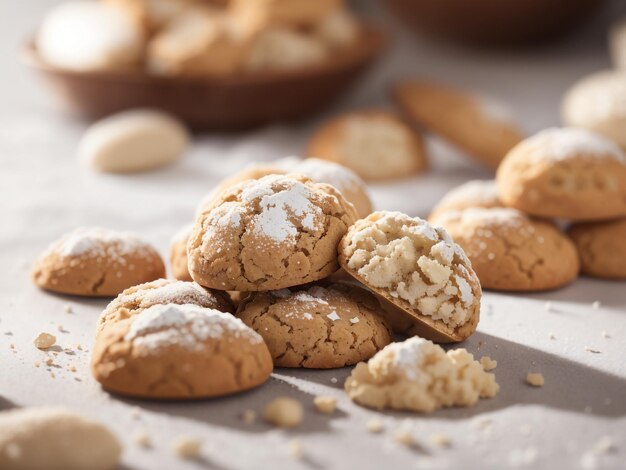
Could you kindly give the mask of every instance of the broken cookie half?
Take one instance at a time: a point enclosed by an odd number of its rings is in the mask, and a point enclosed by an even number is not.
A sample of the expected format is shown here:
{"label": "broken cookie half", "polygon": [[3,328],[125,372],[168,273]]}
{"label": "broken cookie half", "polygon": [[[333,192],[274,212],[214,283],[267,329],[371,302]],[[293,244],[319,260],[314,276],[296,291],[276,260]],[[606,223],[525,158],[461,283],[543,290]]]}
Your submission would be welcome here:
{"label": "broken cookie half", "polygon": [[432,226],[424,220],[396,212],[380,211],[356,222],[342,239],[339,248],[339,263],[346,272],[372,290],[383,303],[396,332],[411,335],[417,335],[436,342],[459,342],[470,336],[476,329],[479,319],[481,292],[481,286],[468,258],[460,247],[454,243],[445,230]]}

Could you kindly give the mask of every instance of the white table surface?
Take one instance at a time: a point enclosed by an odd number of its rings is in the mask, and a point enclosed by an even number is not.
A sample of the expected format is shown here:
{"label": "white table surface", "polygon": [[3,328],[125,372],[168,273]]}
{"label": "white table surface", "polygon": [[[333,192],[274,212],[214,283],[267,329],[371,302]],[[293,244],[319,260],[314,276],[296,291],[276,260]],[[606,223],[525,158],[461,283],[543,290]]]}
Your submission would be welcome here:
{"label": "white table surface", "polygon": [[[163,170],[132,176],[96,175],[76,164],[75,148],[85,125],[57,114],[37,80],[16,62],[16,47],[53,1],[1,0],[0,13],[0,267],[0,408],[61,403],[98,418],[110,426],[124,443],[124,467],[155,469],[192,468],[236,469],[241,468],[503,468],[511,465],[538,468],[626,468],[626,283],[582,279],[557,292],[526,295],[485,293],[479,331],[462,345],[479,357],[487,354],[499,361],[495,372],[502,389],[495,399],[481,401],[475,408],[443,410],[426,416],[403,413],[378,413],[351,404],[341,386],[350,369],[319,371],[278,369],[266,385],[247,393],[217,400],[167,404],[115,398],[102,391],[89,374],[88,364],[96,319],[107,301],[56,296],[39,291],[29,280],[30,263],[50,242],[76,226],[102,226],[140,233],[166,254],[170,237],[193,216],[195,205],[219,180],[252,160],[265,160],[300,152],[319,118],[298,126],[278,126],[240,135],[201,135],[181,164]],[[609,17],[626,12],[624,2],[617,0],[609,11],[569,40],[529,52],[505,53],[469,52],[423,40],[417,43],[399,28],[396,45],[384,60],[332,111],[387,104],[387,86],[396,76],[430,76],[488,93],[507,102],[529,133],[557,123],[560,94],[581,75],[609,65],[604,32]],[[431,150],[432,170],[420,177],[372,187],[376,207],[423,215],[448,189],[468,179],[489,176],[454,151],[434,141]],[[279,394],[299,398],[306,407],[305,423],[295,431],[274,430],[262,423],[244,425],[238,415],[245,409],[260,411],[265,403]],[[170,441],[183,433],[203,440],[203,459],[195,462],[181,462],[170,453]],[[56,333],[59,345],[74,348],[73,354],[59,353],[51,367],[33,365],[48,356],[33,346],[33,339],[41,330]],[[338,397],[339,411],[329,418],[313,411],[312,397],[321,393]],[[420,447],[405,449],[393,441],[393,432],[402,426],[411,429]],[[523,382],[528,371],[542,371],[547,383],[541,389],[531,388]],[[147,429],[154,446],[146,451],[133,444],[132,434]],[[382,435],[368,434],[364,424],[374,416],[387,423]],[[608,435],[618,448],[612,453],[597,455],[591,450]],[[439,449],[430,443],[431,434],[442,433],[453,439],[450,449]],[[297,462],[289,454],[289,442],[296,437],[302,442],[305,458]],[[138,419],[134,415],[135,406],[141,409]]]}

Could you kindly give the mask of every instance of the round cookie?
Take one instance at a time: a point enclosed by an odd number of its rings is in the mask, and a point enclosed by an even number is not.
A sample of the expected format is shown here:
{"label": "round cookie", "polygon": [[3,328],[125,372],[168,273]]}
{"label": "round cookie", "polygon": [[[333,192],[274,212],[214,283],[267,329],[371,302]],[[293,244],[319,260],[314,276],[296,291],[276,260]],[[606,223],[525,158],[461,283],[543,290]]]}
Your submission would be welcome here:
{"label": "round cookie", "polygon": [[379,410],[386,409],[407,410],[419,412],[431,412],[439,408],[457,406],[474,406],[481,398],[494,397],[499,390],[494,374],[486,372],[478,361],[465,349],[460,349],[445,351],[439,346],[419,337],[414,337],[404,341],[390,344],[366,363],[358,364],[347,379],[344,388],[349,397],[358,404]]}
{"label": "round cookie", "polygon": [[250,179],[257,179],[272,174],[298,174],[306,176],[315,182],[329,184],[339,190],[346,199],[354,205],[359,217],[364,217],[372,213],[372,205],[365,182],[349,169],[339,164],[315,158],[302,159],[295,157],[286,157],[275,161],[264,164],[254,164],[246,168],[221,182],[216,189],[209,194],[200,204],[200,211],[225,189],[237,183]]}
{"label": "round cookie", "polygon": [[222,290],[257,291],[280,289],[322,279],[337,270],[337,244],[357,216],[353,206],[333,186],[311,182],[307,177],[270,175],[257,180],[245,181],[226,190],[198,216],[188,243],[189,271],[194,280],[204,286]]}
{"label": "round cookie", "polygon": [[97,334],[110,325],[137,314],[146,309],[155,305],[184,304],[189,304],[229,313],[234,313],[234,306],[228,294],[221,291],[206,289],[193,282],[189,282],[160,279],[159,280],[135,286],[125,290],[112,301],[107,306],[100,316],[97,327]]}
{"label": "round cookie", "polygon": [[610,139],[626,150],[626,70],[606,70],[594,73],[580,80],[570,88],[563,98],[561,113],[563,121],[568,126],[584,128]]}
{"label": "round cookie", "polygon": [[189,399],[214,397],[240,392],[262,384],[272,372],[272,359],[262,338],[233,315],[191,304],[156,304],[132,316],[110,325],[97,336],[92,357],[91,368],[94,378],[108,391],[130,396],[159,399]]}
{"label": "round cookie", "polygon": [[435,83],[415,80],[397,83],[393,88],[393,96],[397,104],[411,120],[444,138],[487,167],[495,169],[508,151],[523,139],[523,135],[506,108],[490,99],[480,97],[446,86]]}
{"label": "round cookie", "polygon": [[498,196],[498,192],[495,180],[471,180],[449,191],[437,204],[432,210],[429,219],[431,221],[439,215],[448,211],[461,210],[472,207],[482,207],[487,208],[504,207]]}
{"label": "round cookie", "polygon": [[333,284],[328,287],[315,286],[308,289],[287,289],[270,292],[261,292],[248,296],[239,306],[237,315],[245,323],[263,336],[273,358],[275,367],[336,368],[352,365],[369,358],[392,341],[392,334],[388,325],[381,315],[382,310],[376,298],[364,289],[346,284]]}
{"label": "round cookie", "polygon": [[460,341],[470,336],[475,330],[479,320],[481,289],[479,281],[462,249],[453,241],[443,229],[431,226],[428,222],[397,212],[383,212],[376,212],[354,224],[341,241],[339,248],[339,262],[344,270],[404,313],[404,318],[410,320],[407,325],[395,324],[394,329],[442,342]]}
{"label": "round cookie", "polygon": [[65,235],[59,240],[53,243],[35,262],[32,272],[33,282],[41,288],[59,293],[93,297],[114,296],[131,286],[165,277],[165,266],[158,252],[147,243],[131,234],[96,228],[80,228]]}
{"label": "round cookie", "polygon": [[39,407],[35,408],[23,408],[0,412],[0,468],[15,470],[47,469],[54,470],[113,470],[119,468],[122,451],[122,446],[116,437],[103,425],[96,421],[64,408],[58,407]]}
{"label": "round cookie", "polygon": [[581,273],[595,277],[613,279],[626,279],[626,218],[603,222],[574,224],[568,231],[568,235],[573,241],[577,248],[581,264]]}
{"label": "round cookie", "polygon": [[469,208],[462,211],[452,211],[444,213],[430,221],[434,224],[442,226],[463,249],[470,260],[483,288],[488,289],[510,291],[537,291],[554,289],[570,283],[577,277],[579,268],[578,256],[572,242],[550,223],[530,219],[522,213],[514,209],[496,208]]}
{"label": "round cookie", "polygon": [[534,216],[586,221],[626,216],[626,154],[612,142],[587,130],[572,128],[552,128],[543,131],[525,140],[510,151],[498,169],[496,179],[500,198],[504,204]]}
{"label": "round cookie", "polygon": [[406,177],[424,171],[428,166],[422,137],[394,113],[380,110],[370,110],[347,113],[328,121],[315,131],[308,144],[307,155],[337,163],[349,168],[366,180],[380,180]]}
{"label": "round cookie", "polygon": [[188,224],[175,234],[170,243],[170,251],[169,255],[171,272],[175,279],[183,281],[193,281],[188,269],[187,244],[190,235],[193,228],[193,224]]}

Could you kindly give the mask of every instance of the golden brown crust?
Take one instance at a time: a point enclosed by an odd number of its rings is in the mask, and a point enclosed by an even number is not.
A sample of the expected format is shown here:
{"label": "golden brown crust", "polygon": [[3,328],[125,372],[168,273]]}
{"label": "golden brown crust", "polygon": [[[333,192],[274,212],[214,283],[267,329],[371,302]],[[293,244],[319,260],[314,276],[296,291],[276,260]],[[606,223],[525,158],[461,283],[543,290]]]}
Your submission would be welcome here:
{"label": "golden brown crust", "polygon": [[463,211],[446,212],[431,222],[443,227],[464,250],[477,274],[483,288],[508,291],[531,291],[548,290],[564,286],[576,279],[579,268],[578,256],[572,242],[550,223],[530,219],[523,214],[513,209],[500,209],[470,208]]}
{"label": "golden brown crust", "polygon": [[591,223],[583,223],[575,224],[569,229],[568,234],[576,246],[581,262],[581,273],[596,277],[612,279],[626,279],[626,219],[618,219],[610,221]]}
{"label": "golden brown crust", "polygon": [[387,111],[379,110],[366,110],[344,114],[328,121],[315,131],[308,144],[307,155],[334,162],[349,168],[366,180],[380,180],[402,178],[424,171],[428,165],[422,137],[412,128],[395,114]]}
{"label": "golden brown crust", "polygon": [[307,178],[271,175],[256,181],[246,181],[225,191],[198,216],[188,244],[189,271],[198,284],[222,290],[257,291],[278,289],[303,284],[324,278],[338,269],[337,258],[337,246],[340,239],[357,217],[354,207],[336,190],[329,185],[313,183]]}
{"label": "golden brown crust", "polygon": [[371,294],[359,287],[337,283],[326,288],[318,286],[308,288],[256,293],[247,297],[239,306],[237,316],[262,336],[267,344],[276,366],[281,367],[329,368],[345,367],[366,360],[392,341],[391,329],[381,315],[381,307]]}
{"label": "golden brown crust", "polygon": [[509,150],[522,140],[523,136],[517,126],[504,116],[500,116],[502,113],[488,102],[484,103],[479,99],[459,90],[443,85],[425,81],[414,80],[396,83],[393,88],[393,96],[397,104],[411,120],[448,140],[481,163],[491,168],[495,169]]}
{"label": "golden brown crust", "polygon": [[103,297],[114,296],[130,286],[165,277],[165,266],[158,252],[148,244],[131,235],[99,229],[79,229],[66,235],[52,245],[36,260],[32,272],[33,282],[40,288],[59,293],[93,297]]}
{"label": "golden brown crust", "polygon": [[[272,361],[266,346],[259,336],[236,319],[228,314],[191,305],[157,305],[107,327],[97,338],[93,351],[91,367],[93,376],[108,391],[130,396],[155,399],[189,399],[213,397],[236,393],[258,386],[268,378],[272,370]],[[157,308],[163,316],[150,325],[134,329],[133,323],[143,321],[145,316],[154,313]],[[165,318],[173,311],[180,313],[195,312],[195,317],[166,324]]]}

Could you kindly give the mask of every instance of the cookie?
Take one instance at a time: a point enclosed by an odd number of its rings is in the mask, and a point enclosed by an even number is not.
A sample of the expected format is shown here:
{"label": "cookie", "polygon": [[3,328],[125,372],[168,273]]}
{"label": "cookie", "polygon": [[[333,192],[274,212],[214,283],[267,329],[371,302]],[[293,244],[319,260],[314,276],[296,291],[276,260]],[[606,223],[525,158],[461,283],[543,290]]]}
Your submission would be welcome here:
{"label": "cookie", "polygon": [[121,10],[127,17],[133,21],[140,30],[144,32],[146,36],[150,36],[171,21],[178,15],[184,12],[185,9],[194,3],[198,4],[202,2],[191,0],[101,0],[105,3],[107,3]]}
{"label": "cookie", "polygon": [[156,304],[108,326],[97,336],[92,357],[91,368],[94,378],[108,391],[129,396],[158,399],[186,399],[214,397],[240,392],[262,384],[272,372],[272,359],[262,338],[233,315],[191,304]]}
{"label": "cookie", "polygon": [[188,8],[165,26],[150,42],[147,49],[147,67],[150,72],[158,75],[179,76],[224,76],[233,74],[240,69],[248,50],[251,33],[242,25],[225,13],[208,8]]}
{"label": "cookie", "polygon": [[344,114],[327,122],[315,131],[308,144],[307,155],[337,163],[349,168],[366,180],[381,180],[405,177],[425,171],[427,163],[423,140],[413,129],[393,113],[380,110],[370,110]]}
{"label": "cookie", "polygon": [[242,62],[242,69],[248,73],[253,73],[297,69],[319,64],[329,57],[329,52],[322,41],[312,35],[283,27],[271,27],[256,34],[249,47]]}
{"label": "cookie", "polygon": [[357,42],[360,32],[360,28],[357,21],[347,10],[339,9],[319,21],[315,26],[312,33],[319,38],[330,50],[342,50],[351,46]]}
{"label": "cookie", "polygon": [[270,175],[257,180],[245,181],[226,190],[198,216],[188,244],[189,271],[194,280],[204,286],[222,290],[249,291],[274,290],[307,283],[326,277],[338,269],[337,258],[337,245],[347,229],[357,218],[354,208],[333,186],[313,182],[306,177]]}
{"label": "cookie", "polygon": [[579,127],[587,129],[605,137],[617,143],[622,149],[626,149],[626,70],[606,70],[594,73],[581,79],[568,90],[563,99],[561,112],[563,121],[567,126]]}
{"label": "cookie", "polygon": [[110,325],[133,316],[154,305],[185,304],[191,304],[206,308],[234,314],[234,306],[228,294],[221,291],[206,289],[193,282],[159,279],[159,280],[135,286],[125,290],[112,301],[107,306],[100,316],[97,327],[97,334]]}
{"label": "cookie", "polygon": [[574,224],[567,233],[576,246],[580,257],[582,273],[595,277],[613,279],[626,279],[626,218],[603,222]]}
{"label": "cookie", "polygon": [[463,249],[470,260],[483,288],[488,289],[510,291],[533,291],[548,290],[564,286],[576,279],[579,268],[578,257],[573,243],[557,229],[553,224],[531,219],[515,209],[501,208],[469,208],[462,211],[451,211],[443,213],[431,220],[433,224],[443,227]]}
{"label": "cookie", "polygon": [[432,210],[428,220],[431,221],[439,215],[449,211],[461,210],[472,207],[494,208],[499,207],[504,207],[498,196],[498,192],[495,180],[471,180],[447,192]]}
{"label": "cookie", "polygon": [[626,154],[612,142],[587,130],[572,128],[552,128],[540,132],[524,141],[509,152],[498,170],[496,179],[500,198],[505,205],[518,209],[530,215],[541,217],[587,221],[614,218],[626,215]]}
{"label": "cookie", "polygon": [[165,277],[165,267],[159,254],[152,246],[132,234],[97,228],[80,228],[67,234],[52,244],[35,262],[32,272],[33,282],[39,287],[47,290],[65,294],[96,297],[105,296],[114,296],[130,286]]}
{"label": "cookie", "polygon": [[137,109],[118,113],[100,120],[89,127],[80,141],[78,153],[80,162],[97,171],[115,173],[125,173],[145,171],[172,164],[181,158],[189,143],[189,135],[184,125],[179,119],[160,111],[148,109]]}
{"label": "cookie", "polygon": [[193,281],[188,269],[187,244],[190,235],[193,228],[193,224],[188,224],[175,234],[170,243],[170,249],[169,256],[172,275],[175,279],[183,281]]}
{"label": "cookie", "polygon": [[237,312],[239,318],[263,337],[277,367],[336,368],[348,366],[368,359],[392,341],[392,334],[389,326],[382,316],[383,312],[376,298],[364,289],[346,284],[333,284],[327,287],[315,286],[308,289],[287,289],[270,292],[261,292],[248,296],[240,305]]}
{"label": "cookie", "polygon": [[119,441],[103,424],[68,409],[57,407],[38,407],[36,408],[22,408],[0,412],[0,468],[16,470],[44,469],[59,470],[110,470],[117,469],[121,462],[122,447]]}
{"label": "cookie", "polygon": [[446,352],[439,346],[425,339],[414,337],[402,342],[390,344],[366,363],[359,363],[345,382],[345,391],[352,400],[361,405],[379,410],[388,409],[405,410],[428,413],[443,407],[468,407],[476,405],[480,398],[494,397],[500,391],[494,374],[486,372],[478,361],[465,349],[457,349]]}
{"label": "cookie", "polygon": [[50,65],[65,69],[84,72],[91,71],[129,70],[139,67],[145,42],[142,32],[118,9],[101,2],[83,1],[70,1],[56,6],[46,16],[36,36],[37,51],[40,57]]}
{"label": "cookie", "polygon": [[359,217],[364,217],[372,213],[372,205],[365,182],[349,169],[336,163],[314,158],[301,159],[296,157],[287,157],[264,164],[253,164],[221,182],[215,190],[202,201],[200,209],[208,204],[223,190],[237,183],[250,179],[257,179],[272,174],[298,174],[306,176],[315,182],[329,184],[339,190],[346,199],[354,205]]}
{"label": "cookie", "polygon": [[625,70],[626,68],[626,18],[622,18],[614,23],[609,30],[609,47],[614,68]]}
{"label": "cookie", "polygon": [[312,27],[337,10],[341,8],[344,0],[232,0],[230,6],[231,10],[234,15],[244,15],[255,18],[258,22],[268,26],[284,26],[300,28]]}
{"label": "cookie", "polygon": [[408,327],[393,325],[396,330],[406,329],[408,333],[443,342],[460,341],[468,337],[475,331],[479,318],[481,291],[480,284],[470,262],[462,250],[443,229],[431,226],[428,222],[397,212],[380,211],[356,222],[342,239],[339,248],[339,263],[345,271],[399,309],[410,322]]}
{"label": "cookie", "polygon": [[425,81],[414,80],[396,83],[393,88],[393,98],[409,119],[447,140],[485,166],[495,169],[508,151],[523,139],[523,135],[505,107],[489,98],[481,97],[443,85]]}

